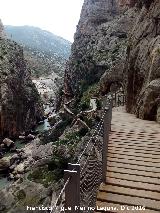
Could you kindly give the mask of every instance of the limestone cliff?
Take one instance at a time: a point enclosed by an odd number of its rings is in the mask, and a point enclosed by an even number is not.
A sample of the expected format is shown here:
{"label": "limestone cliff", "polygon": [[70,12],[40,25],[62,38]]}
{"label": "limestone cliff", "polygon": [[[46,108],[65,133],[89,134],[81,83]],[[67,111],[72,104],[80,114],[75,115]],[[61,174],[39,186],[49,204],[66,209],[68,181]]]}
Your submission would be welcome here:
{"label": "limestone cliff", "polygon": [[160,122],[160,2],[159,0],[141,1],[140,7],[141,9],[140,14],[136,23],[133,30],[132,35],[129,41],[127,63],[127,67],[125,75],[127,76],[126,92],[127,94],[127,108],[128,112],[132,112],[136,114],[139,118],[152,120],[156,120]]}
{"label": "limestone cliff", "polygon": [[[122,80],[122,67],[120,67],[119,72],[115,71],[116,73],[116,78],[110,76],[111,69],[119,64],[121,64],[121,60],[125,58],[127,44],[126,42],[129,32],[132,28],[136,15],[137,11],[130,7],[135,5],[135,1],[131,1],[105,0],[85,0],[83,6],[79,23],[75,35],[74,42],[72,46],[72,51],[70,59],[66,68],[65,74],[64,89],[65,97],[67,100],[74,97],[82,91],[84,87],[88,86],[93,83],[98,82],[102,75],[106,72],[106,76],[104,75],[102,79],[102,89],[104,93],[109,90],[110,85],[114,80],[114,82]],[[108,78],[110,79],[108,84]]]}
{"label": "limestone cliff", "polygon": [[1,38],[5,38],[6,36],[3,25],[1,21],[1,18],[0,20],[0,36]]}
{"label": "limestone cliff", "polygon": [[[0,77],[1,75],[0,82],[0,132],[2,137],[12,137],[17,136],[22,132],[29,130],[35,125],[38,120],[42,119],[43,113],[43,109],[38,92],[37,91],[31,80],[30,72],[27,68],[23,55],[23,51],[21,47],[14,42],[4,38],[4,34],[3,30],[1,30],[0,37]],[[2,29],[4,27],[0,27]]]}
{"label": "limestone cliff", "polygon": [[75,36],[74,42],[72,46],[72,53],[65,72],[64,91],[66,100],[76,97],[86,88],[92,84],[100,81],[101,91],[103,95],[114,89],[121,86],[125,89],[127,97],[127,111],[135,114],[140,118],[160,121],[160,71],[159,67],[160,63],[160,2],[156,0],[85,0],[83,6],[80,19]]}

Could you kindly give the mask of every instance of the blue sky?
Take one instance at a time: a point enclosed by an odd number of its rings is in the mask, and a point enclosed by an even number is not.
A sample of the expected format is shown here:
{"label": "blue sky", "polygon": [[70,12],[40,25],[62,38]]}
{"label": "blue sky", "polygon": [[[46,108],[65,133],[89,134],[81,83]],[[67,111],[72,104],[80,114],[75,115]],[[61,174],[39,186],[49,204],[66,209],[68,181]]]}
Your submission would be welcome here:
{"label": "blue sky", "polygon": [[73,36],[76,30],[76,26],[78,23],[82,6],[84,0],[1,0],[0,5],[0,17],[4,25],[11,25],[18,26],[27,25],[36,26],[49,31],[53,32],[53,33],[69,40],[73,42]]}

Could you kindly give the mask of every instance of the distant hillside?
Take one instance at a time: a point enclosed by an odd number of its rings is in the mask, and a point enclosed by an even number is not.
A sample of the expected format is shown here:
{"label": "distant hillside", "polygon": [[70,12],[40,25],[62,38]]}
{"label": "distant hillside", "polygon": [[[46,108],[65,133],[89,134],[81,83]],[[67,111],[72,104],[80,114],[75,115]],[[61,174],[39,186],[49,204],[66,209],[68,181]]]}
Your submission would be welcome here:
{"label": "distant hillside", "polygon": [[5,30],[8,36],[9,37],[13,40],[20,44],[24,47],[24,55],[32,71],[33,77],[47,76],[48,75],[53,73],[54,72],[62,76],[64,71],[64,68],[66,61],[70,55],[71,43],[68,41],[49,32],[43,30],[39,28],[30,26],[5,26]]}

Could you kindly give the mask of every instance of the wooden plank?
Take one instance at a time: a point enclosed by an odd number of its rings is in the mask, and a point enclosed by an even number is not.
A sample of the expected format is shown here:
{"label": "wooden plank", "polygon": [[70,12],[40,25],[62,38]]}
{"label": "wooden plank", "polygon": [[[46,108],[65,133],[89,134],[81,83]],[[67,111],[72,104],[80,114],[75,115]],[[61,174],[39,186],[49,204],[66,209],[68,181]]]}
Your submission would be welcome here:
{"label": "wooden plank", "polygon": [[[151,213],[156,213],[160,212],[160,144],[160,127],[158,130],[158,125],[154,122],[148,122],[137,119],[132,115],[125,113],[117,112],[119,113],[113,113],[113,130],[110,136],[110,140],[108,150],[106,181],[107,185],[101,186],[98,195],[98,199],[97,204],[103,207],[104,205],[109,206],[114,206],[119,208],[123,205],[127,205],[131,206],[138,205],[144,205],[148,208],[144,211],[135,211],[136,213],[140,212]],[[125,213],[126,211],[115,211],[107,211],[110,212],[121,212]],[[154,130],[157,130],[157,134],[151,134],[155,132]],[[134,212],[129,210],[126,213]],[[100,210],[96,212],[106,212]],[[145,129],[143,133],[139,132]],[[129,134],[132,132],[134,134]]]}
{"label": "wooden plank", "polygon": [[118,158],[108,157],[107,159],[112,162],[117,162],[117,161],[122,163],[126,163],[134,165],[140,165],[150,167],[160,168],[160,164],[151,162],[140,161],[134,160],[130,160],[124,157],[123,159]]}
{"label": "wooden plank", "polygon": [[97,210],[95,213],[105,212],[114,213],[112,212],[117,213],[141,213],[139,212],[148,213],[158,213],[157,211],[149,209],[145,209],[144,211],[133,210],[133,205],[127,205],[115,203],[110,202],[106,201],[108,202],[97,201],[96,206],[98,206],[99,209],[102,208],[106,208],[104,207],[108,208],[108,211],[99,210],[99,211]]}
{"label": "wooden plank", "polygon": [[134,141],[123,142],[120,138],[119,141],[115,140],[111,141],[110,139],[109,145],[116,145],[114,144],[118,145],[133,146],[141,147],[142,146],[151,147],[155,147],[159,149],[160,149],[160,142],[154,143],[149,142],[151,143],[147,142],[149,143],[145,142],[140,142],[142,141],[132,142]]}
{"label": "wooden plank", "polygon": [[144,146],[147,148],[153,148],[151,149],[156,148],[160,150],[160,144],[144,144],[146,143],[142,144],[137,144],[129,142],[131,143],[124,143],[112,141],[112,144],[111,142],[107,145],[112,146],[116,146],[114,145],[118,146],[131,147],[139,147],[137,148],[141,147],[145,147]]}
{"label": "wooden plank", "polygon": [[126,150],[133,150],[137,151],[135,150],[139,151],[139,150],[143,151],[147,151],[160,154],[160,150],[156,148],[149,148],[144,146],[142,149],[142,147],[138,147],[134,146],[136,147],[122,146],[115,146],[117,145],[111,146],[109,144],[108,149],[109,149],[113,150],[119,148],[117,149]]}
{"label": "wooden plank", "polygon": [[139,161],[149,162],[156,163],[160,164],[160,158],[154,159],[146,157],[142,156],[144,157],[138,156],[140,157],[136,156],[129,156],[124,154],[120,154],[108,153],[108,157],[110,157],[120,159],[134,160]]}
{"label": "wooden plank", "polygon": [[133,147],[140,148],[144,148],[144,147],[148,149],[148,148],[151,149],[156,149],[160,151],[160,146],[158,145],[152,144],[154,145],[140,144],[136,144],[122,143],[118,142],[120,143],[116,142],[109,143],[109,146],[112,147],[120,147],[118,146],[123,147],[127,147],[132,148]]}
{"label": "wooden plank", "polygon": [[135,144],[139,145],[137,144],[143,145],[141,144],[146,145],[159,145],[160,147],[160,142],[158,138],[156,139],[158,140],[153,140],[147,139],[149,140],[145,139],[146,140],[142,139],[138,139],[138,137],[136,140],[135,136],[132,140],[132,138],[128,139],[129,138],[125,139],[120,137],[119,138],[115,139],[117,138],[112,139],[111,137],[110,140],[109,144],[116,143],[131,144]]}
{"label": "wooden plank", "polygon": [[152,183],[158,185],[159,185],[159,186],[156,186],[160,188],[160,183],[160,179],[158,178],[154,178],[142,176],[139,176],[131,174],[124,174],[116,172],[117,173],[113,172],[107,172],[107,177],[109,177],[118,178],[124,180],[122,179],[127,180],[129,180],[137,182],[141,182],[142,184],[145,183]]}
{"label": "wooden plank", "polygon": [[120,151],[125,152],[129,153],[128,152],[138,153],[142,154],[140,153],[145,154],[150,154],[155,156],[159,156],[160,154],[160,152],[156,152],[153,150],[148,150],[140,149],[142,150],[130,149],[120,148],[112,147],[108,147],[109,152],[110,151],[114,151],[119,152]]}
{"label": "wooden plank", "polygon": [[97,198],[97,200],[108,202],[113,202],[113,203],[115,202],[123,205],[123,204],[125,205],[144,206],[148,209],[155,210],[160,210],[160,201],[157,201],[145,198],[136,197],[132,196],[115,194],[113,193],[99,192]]}
{"label": "wooden plank", "polygon": [[117,178],[113,178],[107,177],[106,180],[107,183],[109,184],[121,186],[131,188],[148,190],[156,192],[160,192],[160,187],[154,184],[148,183],[143,183],[142,185],[142,182],[137,182],[126,180],[119,179]]}
{"label": "wooden plank", "polygon": [[145,198],[156,200],[159,200],[160,202],[160,193],[156,192],[155,192],[144,190],[135,189],[127,188],[119,186],[112,185],[108,184],[107,185],[105,184],[101,184],[100,189],[98,190],[105,192],[109,192],[119,194],[133,196]]}
{"label": "wooden plank", "polygon": [[108,166],[107,168],[107,172],[118,172],[124,174],[133,174],[139,176],[144,176],[149,177],[160,178],[160,174],[158,172],[156,173],[148,171],[142,171],[135,169],[131,169],[123,168],[123,167],[121,168]]}
{"label": "wooden plank", "polygon": [[127,162],[123,163],[119,162],[120,161],[114,162],[108,161],[108,166],[112,167],[121,168],[126,168],[139,171],[143,171],[157,173],[159,176],[160,170],[160,168],[150,167],[148,167],[140,165],[137,167],[137,165],[134,165],[126,163]]}
{"label": "wooden plank", "polygon": [[159,155],[155,155],[150,153],[143,153],[135,152],[135,150],[131,151],[127,152],[129,151],[120,151],[122,150],[116,151],[113,150],[108,152],[110,154],[117,154],[129,156],[142,157],[144,157],[152,159],[160,159]]}

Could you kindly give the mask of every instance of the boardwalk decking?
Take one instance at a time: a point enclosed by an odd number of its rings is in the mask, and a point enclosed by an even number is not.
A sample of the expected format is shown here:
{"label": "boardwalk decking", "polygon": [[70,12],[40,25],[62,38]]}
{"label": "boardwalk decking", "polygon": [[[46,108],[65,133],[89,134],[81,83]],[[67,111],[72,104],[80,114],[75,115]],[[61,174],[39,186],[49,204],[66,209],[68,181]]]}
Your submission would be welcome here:
{"label": "boardwalk decking", "polygon": [[[138,119],[133,115],[126,113],[121,107],[113,110],[112,129],[108,150],[108,155],[106,179],[106,184],[102,184],[100,187],[97,198],[97,206],[102,207],[111,207],[108,212],[138,213],[142,212],[147,213],[160,213],[160,125],[155,122],[150,121],[146,121]],[[145,207],[145,210],[141,210],[140,206]],[[102,209],[96,212],[106,212]]]}

